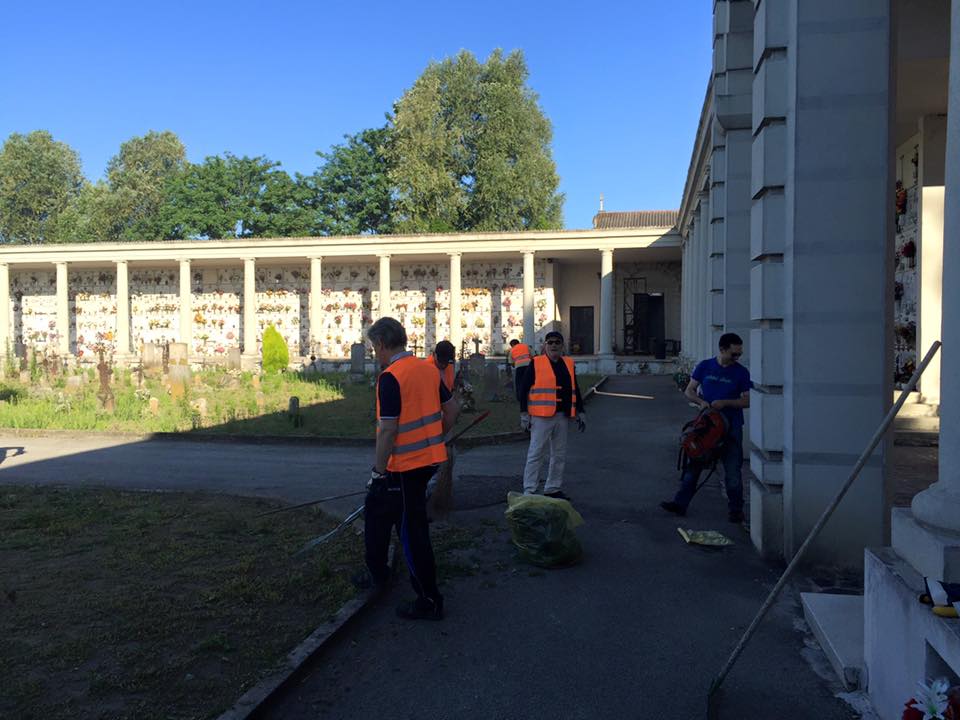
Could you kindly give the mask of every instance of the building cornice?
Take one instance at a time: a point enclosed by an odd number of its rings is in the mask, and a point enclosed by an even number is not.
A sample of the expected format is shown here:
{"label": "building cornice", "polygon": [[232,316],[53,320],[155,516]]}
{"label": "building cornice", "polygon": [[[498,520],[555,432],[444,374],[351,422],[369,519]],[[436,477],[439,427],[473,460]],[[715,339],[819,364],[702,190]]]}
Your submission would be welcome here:
{"label": "building cornice", "polygon": [[253,258],[258,260],[301,259],[318,256],[331,260],[386,255],[399,259],[404,255],[446,257],[449,253],[483,254],[535,252],[539,254],[575,250],[619,249],[679,247],[682,241],[674,228],[634,228],[607,230],[580,230],[412,235],[381,235],[294,238],[252,238],[198,241],[160,241],[140,243],[102,243],[35,245],[0,245],[0,263],[115,262],[119,260],[134,262],[174,262],[181,259],[214,260]]}
{"label": "building cornice", "polygon": [[713,116],[713,77],[712,72],[707,85],[692,154],[684,187],[677,225],[680,234],[685,237],[689,231],[689,225],[693,218],[693,213],[697,205],[699,193],[705,185],[704,176],[709,174],[711,149],[711,135]]}

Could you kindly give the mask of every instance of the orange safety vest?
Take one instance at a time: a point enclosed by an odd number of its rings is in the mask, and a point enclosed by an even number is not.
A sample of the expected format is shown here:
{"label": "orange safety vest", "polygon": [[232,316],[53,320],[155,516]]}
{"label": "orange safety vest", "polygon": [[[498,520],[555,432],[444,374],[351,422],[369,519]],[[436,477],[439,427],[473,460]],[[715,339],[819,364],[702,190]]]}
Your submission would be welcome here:
{"label": "orange safety vest", "polygon": [[[551,417],[556,414],[559,397],[559,387],[549,359],[545,354],[533,358],[534,370],[534,384],[531,388],[528,395],[528,412],[531,416],[546,417]],[[571,396],[570,417],[576,417],[576,385],[574,361],[570,358],[562,355],[562,359],[566,365],[571,379]]]}
{"label": "orange safety vest", "polygon": [[519,343],[511,349],[511,358],[512,362],[515,367],[526,367],[532,360],[529,346],[523,343]]}
{"label": "orange safety vest", "polygon": [[[391,364],[387,370],[395,377],[400,387],[401,401],[401,411],[398,421],[398,430],[393,450],[387,464],[387,469],[394,472],[400,472],[441,463],[448,459],[444,441],[437,369],[435,365],[431,367],[411,355],[405,355]],[[377,417],[380,418],[379,391],[377,397]]]}
{"label": "orange safety vest", "polygon": [[440,377],[447,389],[452,392],[453,391],[455,374],[453,362],[449,363],[445,368],[441,369],[436,363],[436,359],[435,355],[431,355],[426,361],[440,373]]}

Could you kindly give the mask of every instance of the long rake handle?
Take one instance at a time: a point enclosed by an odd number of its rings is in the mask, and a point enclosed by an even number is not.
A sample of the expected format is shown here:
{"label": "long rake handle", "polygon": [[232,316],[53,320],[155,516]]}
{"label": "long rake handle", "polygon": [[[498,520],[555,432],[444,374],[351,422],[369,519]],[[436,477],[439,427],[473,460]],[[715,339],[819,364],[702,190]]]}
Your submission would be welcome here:
{"label": "long rake handle", "polygon": [[935,341],[901,393],[897,401],[889,411],[876,431],[845,482],[825,509],[772,590],[721,670],[711,683],[708,695],[708,706],[713,695],[719,690],[730,670],[737,660],[809,547],[828,521],[859,474],[906,400],[910,392],[914,390],[922,374],[941,346],[940,341]]}

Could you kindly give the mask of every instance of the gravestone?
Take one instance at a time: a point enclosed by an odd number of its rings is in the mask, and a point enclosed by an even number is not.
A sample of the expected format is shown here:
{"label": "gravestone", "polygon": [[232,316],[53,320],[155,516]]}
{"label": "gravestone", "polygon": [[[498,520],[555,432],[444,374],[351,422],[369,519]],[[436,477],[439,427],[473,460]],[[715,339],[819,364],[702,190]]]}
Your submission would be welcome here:
{"label": "gravestone", "polygon": [[350,375],[352,383],[362,383],[365,375],[366,346],[362,343],[355,343],[351,345],[351,358]]}
{"label": "gravestone", "polygon": [[231,347],[227,349],[226,356],[226,368],[230,370],[241,370],[241,349],[238,347]]}
{"label": "gravestone", "polygon": [[149,400],[149,409],[150,413],[154,416],[159,416],[159,399],[155,397],[151,397]]}
{"label": "gravestone", "polygon": [[81,375],[74,375],[66,378],[65,391],[72,394],[77,392],[82,388],[85,378]]}
{"label": "gravestone", "polygon": [[468,359],[469,374],[472,384],[477,385],[481,382],[485,375],[486,360],[485,356],[479,353],[475,353]]}
{"label": "gravestone", "polygon": [[499,395],[500,388],[499,367],[494,363],[490,363],[486,365],[484,375],[484,396],[490,401],[498,401],[501,399]]}
{"label": "gravestone", "polygon": [[171,384],[178,383],[185,387],[191,383],[192,377],[192,373],[191,368],[187,365],[171,365],[168,370],[168,379]]}
{"label": "gravestone", "polygon": [[300,401],[298,396],[292,396],[289,398],[288,413],[288,417],[291,421],[294,427],[303,427],[303,418],[300,411]]}
{"label": "gravestone", "polygon": [[169,343],[169,366],[183,366],[188,365],[188,348],[186,343]]}
{"label": "gravestone", "polygon": [[206,420],[208,413],[208,404],[206,398],[199,398],[191,403],[192,408],[199,416],[201,420]]}
{"label": "gravestone", "polygon": [[163,361],[163,350],[162,346],[155,344],[148,344],[144,343],[142,351],[141,367],[146,374],[155,374],[155,371],[162,367]]}
{"label": "gravestone", "polygon": [[[264,414],[265,406],[265,395],[261,392],[256,392],[256,398],[257,410],[260,415]],[[254,376],[255,378],[258,376]]]}
{"label": "gravestone", "polygon": [[261,381],[259,375],[254,374],[251,379],[251,384],[253,388],[259,390],[261,386]]}

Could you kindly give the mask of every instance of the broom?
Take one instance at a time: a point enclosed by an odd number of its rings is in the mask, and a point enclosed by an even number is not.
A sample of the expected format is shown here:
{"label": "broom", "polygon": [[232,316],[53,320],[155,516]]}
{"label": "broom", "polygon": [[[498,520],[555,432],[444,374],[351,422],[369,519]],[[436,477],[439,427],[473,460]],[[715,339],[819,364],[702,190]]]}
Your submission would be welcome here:
{"label": "broom", "polygon": [[435,519],[443,520],[448,517],[453,508],[453,473],[455,458],[454,442],[485,419],[491,411],[485,411],[464,428],[446,442],[448,459],[438,467],[435,486],[428,502],[428,516]]}

